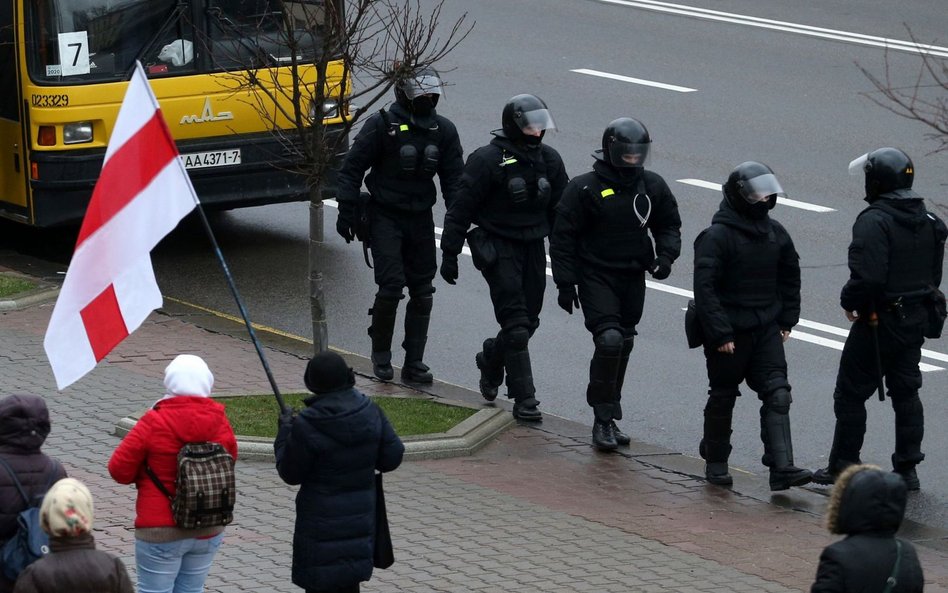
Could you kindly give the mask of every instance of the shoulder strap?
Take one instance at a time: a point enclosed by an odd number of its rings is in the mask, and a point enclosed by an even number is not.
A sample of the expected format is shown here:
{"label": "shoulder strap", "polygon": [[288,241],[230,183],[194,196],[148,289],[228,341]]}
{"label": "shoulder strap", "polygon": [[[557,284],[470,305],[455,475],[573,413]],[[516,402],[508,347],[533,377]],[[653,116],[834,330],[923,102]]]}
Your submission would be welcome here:
{"label": "shoulder strap", "polygon": [[901,544],[900,540],[896,538],[895,542],[896,544],[896,558],[891,575],[887,578],[885,587],[882,593],[890,593],[897,584],[897,578],[900,567],[901,555]]}
{"label": "shoulder strap", "polygon": [[146,464],[145,468],[145,472],[158,488],[169,500],[173,501],[174,499],[169,490],[165,486],[159,479],[152,469]]}
{"label": "shoulder strap", "polygon": [[13,481],[13,483],[26,504],[30,507],[31,502],[23,488],[22,484],[17,477],[15,473],[6,461],[0,456],[0,465],[3,465]]}

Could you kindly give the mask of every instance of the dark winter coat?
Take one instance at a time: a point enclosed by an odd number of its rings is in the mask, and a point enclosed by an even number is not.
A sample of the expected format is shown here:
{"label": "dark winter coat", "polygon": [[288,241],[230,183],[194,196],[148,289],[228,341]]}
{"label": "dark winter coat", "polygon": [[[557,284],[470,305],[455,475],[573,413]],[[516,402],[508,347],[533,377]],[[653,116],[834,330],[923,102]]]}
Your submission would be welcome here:
{"label": "dark winter coat", "polygon": [[[555,208],[569,180],[562,159],[556,150],[544,144],[532,149],[525,149],[510,141],[499,130],[489,144],[478,149],[469,156],[465,165],[457,198],[449,207],[445,217],[441,248],[445,254],[456,255],[461,252],[468,229],[474,223],[489,233],[515,242],[530,242],[546,238],[551,233]],[[526,191],[522,199],[515,201],[507,191],[513,179],[523,179]],[[543,196],[539,189],[540,179],[545,179],[549,186],[548,195]]]}
{"label": "dark winter coat", "polygon": [[800,311],[800,278],[799,257],[789,235],[782,225],[768,216],[758,220],[741,215],[724,199],[710,226],[699,234],[695,241],[694,295],[696,308],[705,338],[705,346],[714,348],[734,340],[736,334],[754,330],[775,323],[783,330],[789,330],[798,323]]}
{"label": "dark winter coat", "polygon": [[17,580],[14,593],[133,593],[134,588],[124,565],[121,560],[103,551],[96,550],[92,534],[84,534],[78,537],[62,538],[51,538],[50,543],[50,553],[29,566],[22,572]]}
{"label": "dark winter coat", "polygon": [[[574,178],[569,182],[556,209],[557,214],[552,235],[550,250],[554,280],[557,286],[578,285],[582,266],[587,265],[619,271],[641,272],[648,269],[656,256],[664,257],[670,265],[679,257],[681,249],[681,221],[676,200],[663,178],[654,172],[643,170],[635,177],[624,177],[612,166],[601,160],[596,160],[593,171]],[[645,226],[641,225],[641,218],[646,218]]]}
{"label": "dark winter coat", "polygon": [[932,287],[937,287],[941,284],[945,242],[948,230],[940,219],[926,210],[922,199],[893,199],[879,198],[859,214],[853,226],[853,238],[849,248],[850,279],[842,289],[840,303],[846,311],[871,311],[880,302],[882,307],[900,297],[910,301],[927,295]]}
{"label": "dark winter coat", "polygon": [[[41,397],[30,395],[12,395],[0,400],[0,455],[13,470],[29,496],[43,496],[46,486],[67,476],[64,468],[40,451],[51,429],[48,410],[45,402]],[[17,525],[16,520],[18,513],[27,507],[7,471],[0,466],[0,542],[5,542],[16,533]],[[0,593],[12,591],[12,584],[0,576]]]}
{"label": "dark winter coat", "polygon": [[[827,510],[827,526],[832,533],[847,535],[844,539],[826,547],[821,554],[815,582],[811,588],[811,593],[881,593],[893,570],[896,558],[896,533],[902,521],[906,505],[907,491],[904,481],[898,474],[882,471],[874,466],[859,465],[849,467],[837,478]],[[914,546],[909,542],[901,539],[901,560],[894,593],[913,593],[923,591],[924,577]]]}
{"label": "dark winter coat", "polygon": [[373,571],[373,553],[375,526],[375,471],[387,472],[396,469],[402,461],[404,446],[377,405],[353,387],[307,398],[306,406],[291,424],[281,425],[274,444],[277,471],[286,484],[301,485],[296,498],[296,519],[293,543],[292,582],[306,589],[331,590],[369,580]]}
{"label": "dark winter coat", "polygon": [[[371,194],[373,203],[389,210],[416,212],[430,210],[436,202],[437,194],[433,176],[438,175],[443,198],[447,204],[453,200],[463,168],[463,152],[456,126],[445,117],[436,114],[432,116],[435,126],[431,129],[421,129],[410,122],[410,115],[399,103],[394,103],[384,113],[378,112],[368,117],[353,141],[337,175],[337,197],[341,208],[353,208],[358,200],[364,177],[366,187]],[[411,144],[416,149],[415,169],[410,172],[403,169],[399,152],[404,144]],[[425,170],[422,164],[424,150],[427,145],[437,146],[440,153],[436,170]]]}

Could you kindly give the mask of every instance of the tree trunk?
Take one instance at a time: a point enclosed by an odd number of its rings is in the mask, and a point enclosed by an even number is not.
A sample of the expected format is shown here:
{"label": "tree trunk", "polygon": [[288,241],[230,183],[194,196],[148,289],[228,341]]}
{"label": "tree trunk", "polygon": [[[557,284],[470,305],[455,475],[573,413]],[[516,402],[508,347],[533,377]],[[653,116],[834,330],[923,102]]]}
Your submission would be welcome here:
{"label": "tree trunk", "polygon": [[317,183],[310,191],[310,195],[309,262],[309,280],[310,302],[314,354],[328,350],[328,331],[323,284],[323,264],[322,259],[324,252],[324,208],[322,202],[322,191],[321,184]]}

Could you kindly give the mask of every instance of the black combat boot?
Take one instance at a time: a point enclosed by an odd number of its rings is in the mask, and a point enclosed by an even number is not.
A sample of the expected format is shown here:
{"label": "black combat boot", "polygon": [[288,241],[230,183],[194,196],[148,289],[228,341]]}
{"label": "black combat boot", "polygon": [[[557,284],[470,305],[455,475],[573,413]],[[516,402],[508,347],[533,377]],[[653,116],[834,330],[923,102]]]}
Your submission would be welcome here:
{"label": "black combat boot", "polygon": [[477,367],[480,371],[479,388],[481,395],[488,401],[494,401],[498,394],[498,387],[504,382],[504,360],[502,343],[499,339],[489,338],[483,342],[483,350],[477,353],[475,359]]}
{"label": "black combat boot", "polygon": [[391,381],[394,377],[394,371],[391,364],[392,355],[391,350],[391,345],[398,303],[398,299],[383,298],[377,296],[369,314],[372,318],[372,325],[367,329],[372,341],[372,353],[371,358],[373,365],[373,371],[376,377],[384,381]]}
{"label": "black combat boot", "polygon": [[703,413],[703,437],[699,445],[699,454],[706,462],[705,475],[709,483],[722,486],[729,486],[733,485],[733,479],[729,472],[727,463],[732,447],[730,443],[733,407],[739,392],[732,390],[709,390],[709,398]]}
{"label": "black combat boot", "polygon": [[[620,360],[616,379],[614,420],[622,420],[622,415],[621,402],[623,385],[631,352],[632,352],[634,343],[634,336],[626,336],[623,341]],[[615,435],[617,443],[621,446],[628,446],[631,442],[631,438],[620,430],[617,424],[613,421],[613,431]]]}
{"label": "black combat boot", "polygon": [[769,441],[769,453],[772,464],[770,468],[770,491],[779,491],[788,489],[792,486],[802,486],[813,480],[811,471],[794,466],[789,418],[788,414],[777,413],[768,407],[762,414],[766,435]]}
{"label": "black combat boot", "polygon": [[528,349],[524,347],[523,349],[512,351],[508,348],[505,353],[505,366],[507,375],[506,382],[508,389],[508,397],[514,398],[513,415],[518,420],[537,422],[542,420],[542,415],[538,408],[538,401],[535,397],[535,389],[532,374],[532,368]]}
{"label": "black combat boot", "polygon": [[612,451],[618,448],[617,440],[612,427],[612,422],[603,422],[595,419],[592,430],[592,442],[596,449],[603,451]]}
{"label": "black combat boot", "polygon": [[410,298],[406,307],[405,328],[405,338],[403,344],[405,351],[405,363],[401,372],[402,381],[425,384],[431,384],[434,380],[428,366],[423,363],[423,358],[427,340],[427,336],[433,300],[431,295]]}
{"label": "black combat boot", "polygon": [[866,429],[866,417],[865,402],[858,400],[846,398],[837,390],[834,394],[834,411],[836,419],[833,441],[827,467],[819,469],[813,474],[812,481],[820,485],[832,485],[839,474],[850,465],[861,463],[860,458],[860,453]]}

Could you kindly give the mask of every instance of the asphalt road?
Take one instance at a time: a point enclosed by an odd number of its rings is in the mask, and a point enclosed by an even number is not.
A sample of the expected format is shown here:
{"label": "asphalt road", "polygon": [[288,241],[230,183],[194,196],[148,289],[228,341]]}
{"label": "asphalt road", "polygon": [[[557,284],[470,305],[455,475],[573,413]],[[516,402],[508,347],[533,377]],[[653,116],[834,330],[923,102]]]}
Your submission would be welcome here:
{"label": "asphalt road", "polygon": [[[854,218],[862,208],[862,180],[847,175],[848,161],[876,147],[901,146],[916,161],[916,187],[943,216],[948,208],[948,168],[921,124],[901,119],[876,105],[865,94],[873,88],[856,64],[881,74],[887,58],[901,84],[908,84],[921,63],[917,53],[881,47],[877,38],[910,39],[905,23],[921,42],[947,44],[948,17],[942,0],[843,3],[820,0],[798,1],[697,0],[687,6],[643,0],[446,0],[441,23],[450,23],[466,10],[476,29],[440,66],[448,86],[439,111],[456,122],[467,153],[488,142],[506,98],[524,91],[545,98],[559,127],[546,141],[561,152],[571,176],[587,171],[605,125],[615,117],[632,116],[646,123],[654,140],[648,167],[664,176],[678,199],[683,221],[683,252],[668,281],[650,282],[645,314],[627,374],[622,427],[637,438],[696,456],[707,387],[703,356],[685,346],[682,311],[692,287],[693,238],[707,225],[721,198],[716,189],[736,163],[753,159],[771,164],[795,205],[780,204],[773,212],[794,237],[803,268],[803,318],[787,348],[794,402],[791,412],[797,464],[814,468],[824,466],[833,434],[832,394],[838,360],[848,323],[838,305],[839,288],[847,278],[846,251]],[[307,268],[308,205],[299,203],[233,211],[214,217],[217,236],[254,322],[310,338]],[[428,362],[439,379],[477,389],[477,373],[472,360],[483,339],[497,332],[484,281],[465,257],[457,287],[437,279]],[[530,345],[542,411],[591,423],[584,395],[592,343],[579,315],[568,316],[557,307],[550,283],[540,327]],[[326,207],[327,242],[320,258],[324,266],[332,345],[368,355],[367,311],[375,289],[357,244],[347,245],[334,233],[335,210]],[[918,469],[924,490],[911,498],[910,517],[948,528],[948,438],[938,427],[948,415],[948,346],[939,340],[926,345],[923,399],[926,407],[928,460]],[[155,267],[164,295],[236,315],[237,311],[199,226],[188,221],[155,251]],[[757,399],[746,389],[736,409],[731,464],[752,472],[762,472]],[[894,439],[892,407],[869,400],[869,430],[862,459],[888,467]],[[439,227],[444,211],[439,203],[434,219]]]}

